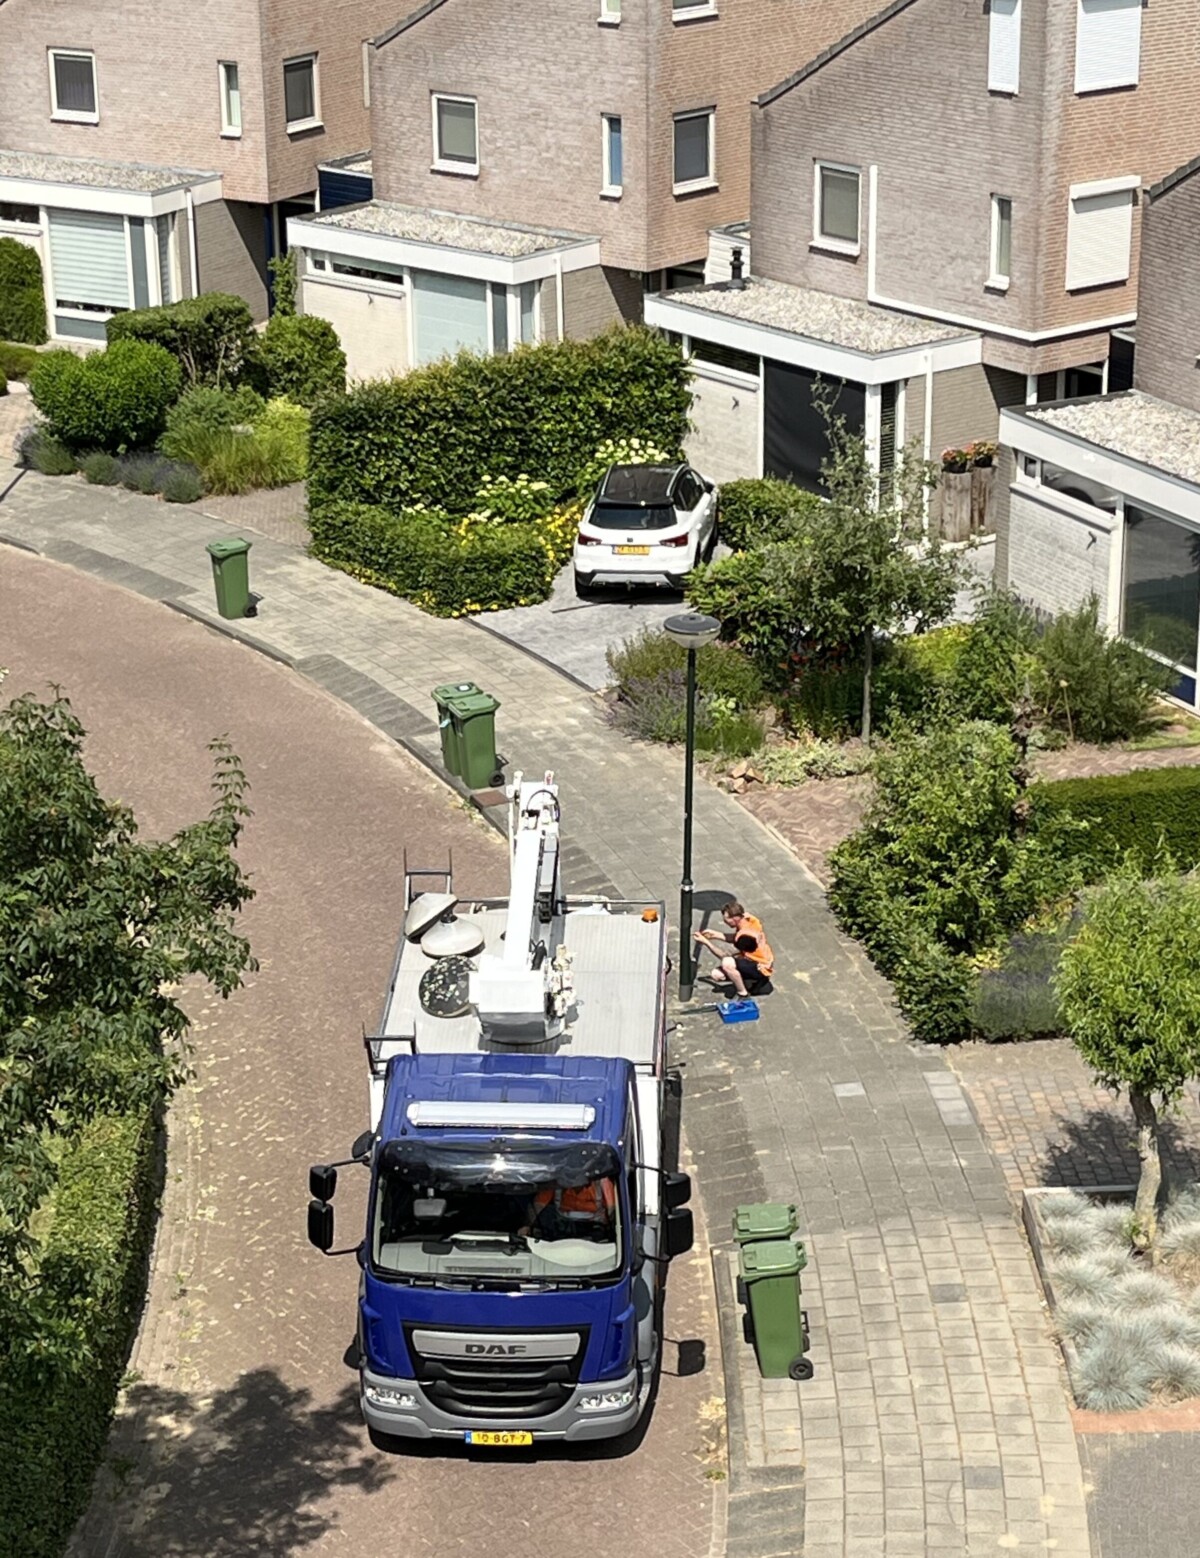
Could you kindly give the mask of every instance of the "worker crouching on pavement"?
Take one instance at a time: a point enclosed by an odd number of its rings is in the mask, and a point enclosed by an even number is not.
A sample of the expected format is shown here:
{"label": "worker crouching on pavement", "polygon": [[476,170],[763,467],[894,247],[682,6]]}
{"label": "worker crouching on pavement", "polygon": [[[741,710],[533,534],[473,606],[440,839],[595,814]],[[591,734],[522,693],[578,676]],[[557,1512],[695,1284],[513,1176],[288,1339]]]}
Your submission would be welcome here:
{"label": "worker crouching on pavement", "polygon": [[747,912],[739,902],[732,901],[723,906],[721,914],[728,931],[701,930],[694,933],[695,941],[719,958],[719,969],[708,978],[713,987],[730,991],[741,998],[769,993],[772,988],[770,978],[774,968],[773,955],[760,920]]}

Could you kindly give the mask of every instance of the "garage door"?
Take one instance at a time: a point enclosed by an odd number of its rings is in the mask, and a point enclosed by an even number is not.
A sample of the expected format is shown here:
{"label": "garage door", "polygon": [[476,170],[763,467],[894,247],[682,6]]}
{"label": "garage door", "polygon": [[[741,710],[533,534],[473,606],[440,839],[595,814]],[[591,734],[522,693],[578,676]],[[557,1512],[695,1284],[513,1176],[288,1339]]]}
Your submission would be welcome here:
{"label": "garage door", "polygon": [[414,271],[412,279],[416,356],[418,363],[423,364],[466,349],[485,355],[489,349],[487,284],[481,281]]}

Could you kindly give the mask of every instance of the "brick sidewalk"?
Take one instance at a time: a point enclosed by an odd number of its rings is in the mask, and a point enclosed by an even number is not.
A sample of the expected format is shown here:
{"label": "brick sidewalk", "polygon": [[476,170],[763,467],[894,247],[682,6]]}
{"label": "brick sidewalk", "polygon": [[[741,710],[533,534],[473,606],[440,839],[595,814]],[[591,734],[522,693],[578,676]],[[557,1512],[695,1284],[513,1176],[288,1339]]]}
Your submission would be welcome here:
{"label": "brick sidewalk", "polygon": [[[699,885],[710,904],[737,889],[767,918],[783,971],[760,1023],[731,1031],[691,1008],[680,1011],[675,1051],[686,1060],[686,1126],[718,1261],[729,1246],[729,1219],[737,1203],[768,1198],[797,1203],[811,1258],[806,1291],[817,1379],[792,1393],[765,1390],[736,1354],[725,1362],[748,1428],[731,1446],[729,1552],[743,1558],[804,1552],[808,1558],[911,1558],[924,1553],[970,1555],[1018,1546],[1081,1558],[1089,1548],[1078,1453],[1027,1247],[1011,1211],[1005,1181],[944,1057],[911,1046],[882,979],[832,922],[817,882],[729,795],[701,785],[695,806]],[[345,700],[432,765],[439,747],[428,689],[470,676],[500,697],[500,745],[526,772],[560,771],[573,888],[614,885],[630,896],[672,897],[678,880],[681,770],[678,754],[616,741],[593,698],[511,647],[464,624],[438,620],[330,571],[291,548],[264,540],[254,547],[252,585],[263,597],[258,618],[236,630]],[[215,521],[133,496],[26,476],[0,507],[0,531],[26,545],[211,621],[211,584],[205,547]],[[790,1531],[780,1509],[759,1529],[761,1479],[769,1472],[795,1511]],[[750,1427],[761,1415],[763,1465]]]}

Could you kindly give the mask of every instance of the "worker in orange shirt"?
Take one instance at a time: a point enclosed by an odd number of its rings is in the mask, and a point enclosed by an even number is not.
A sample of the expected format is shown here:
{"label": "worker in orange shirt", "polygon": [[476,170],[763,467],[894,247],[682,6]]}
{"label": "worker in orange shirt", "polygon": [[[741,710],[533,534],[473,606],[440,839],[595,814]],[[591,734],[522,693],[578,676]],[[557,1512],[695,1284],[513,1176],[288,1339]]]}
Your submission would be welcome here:
{"label": "worker in orange shirt", "polygon": [[773,956],[761,921],[755,916],[748,914],[741,903],[731,900],[720,911],[728,932],[701,930],[694,933],[694,938],[700,945],[708,948],[719,960],[719,970],[709,977],[715,987],[729,990],[740,998],[767,993],[771,990],[770,977],[774,968]]}
{"label": "worker in orange shirt", "polygon": [[575,1187],[546,1184],[533,1197],[529,1228],[520,1230],[535,1237],[611,1239],[616,1205],[616,1185],[609,1176]]}

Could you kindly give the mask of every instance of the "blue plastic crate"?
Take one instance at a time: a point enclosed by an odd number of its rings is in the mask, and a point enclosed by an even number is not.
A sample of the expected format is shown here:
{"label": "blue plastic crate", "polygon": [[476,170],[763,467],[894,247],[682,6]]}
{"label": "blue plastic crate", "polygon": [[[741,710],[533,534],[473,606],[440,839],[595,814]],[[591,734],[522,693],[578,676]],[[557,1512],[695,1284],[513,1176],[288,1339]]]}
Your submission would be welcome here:
{"label": "blue plastic crate", "polygon": [[718,1013],[722,1021],[727,1024],[747,1022],[758,1020],[760,1014],[757,1002],[751,998],[726,1000],[718,1004]]}

